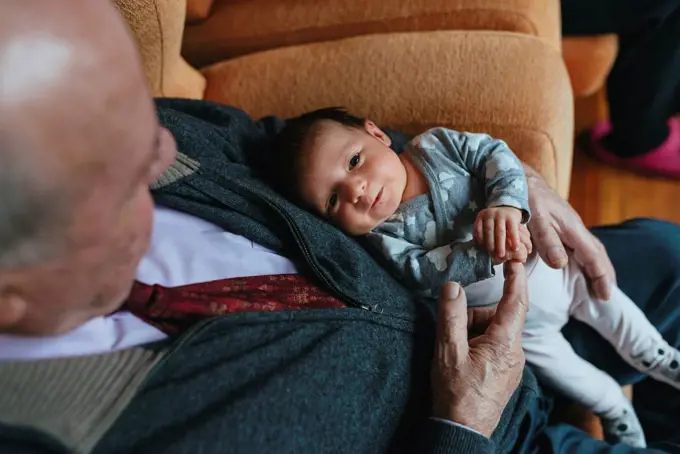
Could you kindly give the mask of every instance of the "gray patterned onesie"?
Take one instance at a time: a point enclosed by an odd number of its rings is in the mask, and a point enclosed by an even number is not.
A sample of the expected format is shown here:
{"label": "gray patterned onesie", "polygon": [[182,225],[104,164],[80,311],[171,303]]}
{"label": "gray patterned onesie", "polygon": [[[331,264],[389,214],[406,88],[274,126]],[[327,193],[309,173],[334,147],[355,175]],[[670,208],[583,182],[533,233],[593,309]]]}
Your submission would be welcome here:
{"label": "gray patterned onesie", "polygon": [[433,293],[448,281],[456,281],[464,286],[495,276],[490,254],[473,240],[473,227],[478,211],[487,207],[510,206],[523,210],[523,223],[529,220],[528,189],[522,164],[506,144],[485,134],[465,133],[443,128],[433,128],[416,137],[405,147],[405,151],[428,181],[430,192],[402,203],[393,215],[366,236],[370,243],[388,259],[397,274],[404,277],[408,287],[424,296],[437,296]]}

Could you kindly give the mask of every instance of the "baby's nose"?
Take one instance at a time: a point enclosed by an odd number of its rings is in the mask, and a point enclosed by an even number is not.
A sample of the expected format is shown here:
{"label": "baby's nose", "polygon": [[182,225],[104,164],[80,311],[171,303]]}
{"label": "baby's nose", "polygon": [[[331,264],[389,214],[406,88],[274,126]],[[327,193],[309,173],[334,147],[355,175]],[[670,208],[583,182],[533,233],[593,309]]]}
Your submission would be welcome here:
{"label": "baby's nose", "polygon": [[347,184],[347,193],[350,203],[358,203],[362,197],[365,193],[366,189],[366,184],[365,180],[359,178],[355,178]]}

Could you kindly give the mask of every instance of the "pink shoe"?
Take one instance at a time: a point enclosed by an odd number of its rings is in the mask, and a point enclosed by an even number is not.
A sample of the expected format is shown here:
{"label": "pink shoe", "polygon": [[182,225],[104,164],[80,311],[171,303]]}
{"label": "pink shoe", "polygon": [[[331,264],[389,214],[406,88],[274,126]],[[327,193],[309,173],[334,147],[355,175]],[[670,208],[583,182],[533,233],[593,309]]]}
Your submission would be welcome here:
{"label": "pink shoe", "polygon": [[586,152],[593,157],[606,164],[627,169],[642,174],[654,176],[662,176],[671,178],[680,179],[680,118],[673,118],[668,120],[669,134],[666,140],[658,147],[642,155],[629,158],[622,158],[615,155],[605,148],[603,140],[611,131],[611,124],[607,121],[600,122],[589,132],[586,138]]}

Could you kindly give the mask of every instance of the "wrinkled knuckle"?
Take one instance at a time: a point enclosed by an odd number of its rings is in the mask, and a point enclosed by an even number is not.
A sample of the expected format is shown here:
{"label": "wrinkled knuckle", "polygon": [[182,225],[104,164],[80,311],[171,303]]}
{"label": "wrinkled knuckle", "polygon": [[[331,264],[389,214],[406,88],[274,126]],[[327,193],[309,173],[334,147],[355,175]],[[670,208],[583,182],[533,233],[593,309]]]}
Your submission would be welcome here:
{"label": "wrinkled knuckle", "polygon": [[513,357],[512,351],[510,346],[506,344],[501,344],[497,346],[498,347],[494,350],[495,356],[495,358],[500,359],[509,359]]}
{"label": "wrinkled knuckle", "polygon": [[519,367],[523,369],[525,367],[526,363],[526,357],[523,351],[523,350],[520,349],[516,356],[517,358],[516,360]]}
{"label": "wrinkled knuckle", "polygon": [[523,353],[519,352],[508,356],[508,370],[512,371],[516,374],[522,375],[521,374],[524,369],[526,365],[526,359]]}
{"label": "wrinkled knuckle", "polygon": [[532,218],[535,222],[539,222],[543,220],[546,216],[544,204],[539,200],[536,200],[532,207]]}
{"label": "wrinkled knuckle", "polygon": [[449,344],[449,345],[453,344],[453,337],[451,333],[447,330],[445,330],[441,333],[440,337],[440,341],[445,344]]}
{"label": "wrinkled knuckle", "polygon": [[550,233],[547,229],[546,230],[544,225],[539,224],[531,231],[532,237],[537,241],[543,241],[547,238],[549,238]]}

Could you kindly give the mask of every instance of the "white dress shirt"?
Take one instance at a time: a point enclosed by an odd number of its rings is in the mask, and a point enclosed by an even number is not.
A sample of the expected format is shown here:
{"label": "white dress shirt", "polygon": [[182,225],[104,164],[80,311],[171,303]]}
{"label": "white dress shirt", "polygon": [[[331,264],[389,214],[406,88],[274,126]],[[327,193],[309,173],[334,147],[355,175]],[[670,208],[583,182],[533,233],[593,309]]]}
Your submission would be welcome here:
{"label": "white dress shirt", "polygon": [[[229,278],[273,274],[293,274],[297,272],[293,264],[287,259],[241,236],[229,233],[210,223],[189,215],[158,206],[155,210],[153,231],[149,250],[138,266],[137,280],[147,284],[159,284],[166,287],[172,287]],[[0,335],[0,360],[24,360],[95,354],[126,348],[164,339],[165,334],[128,312],[119,312],[109,316],[95,318],[69,333],[61,336],[45,337],[30,337],[11,335]]]}

